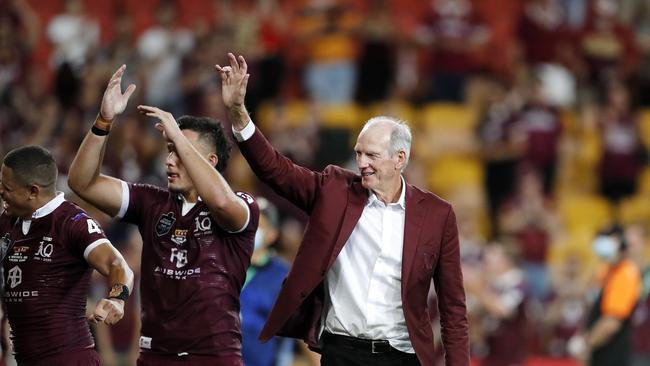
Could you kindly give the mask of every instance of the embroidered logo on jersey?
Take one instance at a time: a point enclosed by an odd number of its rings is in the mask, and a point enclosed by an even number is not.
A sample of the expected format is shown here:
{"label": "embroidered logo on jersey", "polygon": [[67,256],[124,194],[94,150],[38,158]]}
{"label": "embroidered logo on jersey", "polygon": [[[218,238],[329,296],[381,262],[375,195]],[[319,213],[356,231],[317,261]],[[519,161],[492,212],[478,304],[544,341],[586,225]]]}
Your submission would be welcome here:
{"label": "embroidered logo on jersey", "polygon": [[10,236],[8,232],[1,238],[0,239],[0,261],[4,259],[11,244]]}
{"label": "embroidered logo on jersey", "polygon": [[17,246],[19,247],[14,247],[12,253],[7,257],[8,261],[13,262],[17,262],[19,263],[24,262],[28,259],[27,252],[29,251],[29,247],[27,246]]}
{"label": "embroidered logo on jersey", "polygon": [[200,233],[204,235],[208,235],[212,234],[211,225],[212,227],[212,221],[210,216],[206,216],[202,217],[198,216],[200,217],[195,217],[195,224],[194,231],[193,231],[195,234]]}
{"label": "embroidered logo on jersey", "polygon": [[177,268],[181,268],[188,264],[187,250],[182,249],[172,248],[171,251],[170,261],[175,264]]}
{"label": "embroidered logo on jersey", "polygon": [[248,194],[244,192],[236,192],[236,196],[237,195],[245,200],[249,205],[253,203],[254,201],[254,199]]}
{"label": "embroidered logo on jersey", "polygon": [[12,267],[8,272],[7,282],[9,283],[10,287],[10,288],[14,288],[19,285],[22,281],[22,270],[17,266]]}
{"label": "embroidered logo on jersey", "polygon": [[166,235],[170,230],[172,227],[175,221],[174,213],[172,212],[168,212],[168,213],[161,215],[157,222],[155,230],[157,235],[160,236]]}
{"label": "embroidered logo on jersey", "polygon": [[176,229],[171,237],[171,241],[180,246],[184,244],[187,240],[186,235],[187,237],[188,230],[186,230]]}
{"label": "embroidered logo on jersey", "polygon": [[34,260],[49,262],[52,261],[51,257],[54,250],[54,246],[51,242],[53,238],[47,237],[43,237],[43,240],[40,241],[38,250],[34,256]]}

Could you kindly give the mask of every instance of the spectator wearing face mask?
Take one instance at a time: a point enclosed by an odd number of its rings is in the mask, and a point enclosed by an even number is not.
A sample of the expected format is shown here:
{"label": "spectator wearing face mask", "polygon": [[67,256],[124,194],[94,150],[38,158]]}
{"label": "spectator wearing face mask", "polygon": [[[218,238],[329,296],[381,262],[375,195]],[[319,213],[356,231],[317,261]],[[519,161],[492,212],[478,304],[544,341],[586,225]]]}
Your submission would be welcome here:
{"label": "spectator wearing face mask", "polygon": [[641,284],[640,270],[629,257],[627,243],[622,227],[616,225],[599,233],[593,243],[593,249],[596,255],[607,264],[605,269],[598,295],[588,316],[585,333],[571,340],[569,346],[573,354],[585,358],[588,365],[595,366],[628,366],[631,361],[632,315],[640,296]]}

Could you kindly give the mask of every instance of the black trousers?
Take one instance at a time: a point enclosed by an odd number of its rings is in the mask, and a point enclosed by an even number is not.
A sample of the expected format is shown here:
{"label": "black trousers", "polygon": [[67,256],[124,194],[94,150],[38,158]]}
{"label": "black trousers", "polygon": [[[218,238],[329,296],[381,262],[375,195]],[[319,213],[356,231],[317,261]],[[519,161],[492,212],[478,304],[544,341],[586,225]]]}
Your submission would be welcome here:
{"label": "black trousers", "polygon": [[378,353],[372,353],[372,345],[369,341],[365,341],[342,336],[327,334],[323,335],[321,362],[321,366],[420,366],[417,356],[414,354],[402,352],[389,346],[385,347],[374,347]]}

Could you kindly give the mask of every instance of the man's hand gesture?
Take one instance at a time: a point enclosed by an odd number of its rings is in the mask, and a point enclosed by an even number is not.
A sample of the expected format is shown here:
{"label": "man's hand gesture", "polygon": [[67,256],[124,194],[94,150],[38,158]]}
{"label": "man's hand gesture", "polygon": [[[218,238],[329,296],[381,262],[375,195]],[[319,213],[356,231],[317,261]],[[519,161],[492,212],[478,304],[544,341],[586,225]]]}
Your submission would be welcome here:
{"label": "man's hand gesture", "polygon": [[127,65],[122,65],[112,76],[104,93],[100,110],[100,115],[104,120],[111,121],[118,115],[124,111],[130,97],[136,88],[135,84],[130,84],[124,93],[121,92],[121,80]]}
{"label": "man's hand gesture", "polygon": [[182,132],[172,114],[155,107],[143,105],[137,106],[141,114],[151,117],[156,118],[160,121],[155,124],[155,128],[162,132],[164,138],[168,140],[173,142],[180,136],[182,136]]}
{"label": "man's hand gesture", "polygon": [[240,55],[236,58],[233,53],[228,53],[228,55],[230,66],[225,66],[215,65],[216,70],[219,72],[222,82],[222,96],[225,106],[229,109],[243,107],[244,103],[249,74],[247,74],[247,65],[244,57]]}
{"label": "man's hand gesture", "polygon": [[124,314],[124,301],[119,299],[110,298],[106,298],[99,301],[95,308],[93,314],[89,316],[89,321],[96,324],[102,322],[108,325],[116,324],[120,320],[121,320]]}

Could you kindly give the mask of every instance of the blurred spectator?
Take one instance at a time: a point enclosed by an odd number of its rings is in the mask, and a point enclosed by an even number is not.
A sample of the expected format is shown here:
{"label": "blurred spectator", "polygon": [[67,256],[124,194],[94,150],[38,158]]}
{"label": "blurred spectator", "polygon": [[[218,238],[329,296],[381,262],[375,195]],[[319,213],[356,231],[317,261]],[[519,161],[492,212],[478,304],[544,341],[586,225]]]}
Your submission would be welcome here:
{"label": "blurred spectator", "polygon": [[487,354],[480,364],[483,366],[516,366],[525,364],[527,353],[527,322],[525,310],[526,301],[525,274],[518,268],[516,249],[510,242],[497,243],[493,242],[488,245],[485,250],[482,268],[466,266],[463,270],[466,290],[480,305],[485,313],[480,325],[486,338]]}
{"label": "blurred spectator", "polygon": [[137,44],[138,52],[143,64],[144,92],[144,98],[146,103],[168,111],[174,115],[182,115],[184,111],[181,94],[181,65],[182,57],[192,50],[194,46],[194,37],[190,31],[176,26],[176,3],[172,0],[161,0],[155,10],[157,23],[145,31],[138,40]]}
{"label": "blurred spectator", "polygon": [[28,70],[31,53],[39,38],[40,26],[40,22],[35,12],[26,0],[13,0],[0,3],[0,106],[5,104],[6,93],[10,93],[10,88],[15,86],[19,82],[24,81],[25,74]]}
{"label": "blurred spectator", "polygon": [[629,366],[631,361],[632,342],[632,317],[633,311],[639,299],[641,287],[640,274],[638,268],[629,258],[629,249],[622,227],[616,225],[600,232],[594,241],[593,246],[594,253],[607,265],[602,276],[602,283],[597,297],[588,316],[585,334],[575,337],[568,343],[572,353],[587,360],[590,366]]}
{"label": "blurred spectator", "polygon": [[499,221],[501,233],[515,237],[520,247],[519,252],[521,256],[522,267],[526,273],[531,297],[538,301],[543,301],[549,293],[549,283],[548,268],[546,262],[550,246],[554,239],[553,235],[559,232],[559,220],[554,211],[554,207],[551,200],[545,195],[540,177],[534,170],[525,170],[520,173],[516,193],[501,209],[499,213]]}
{"label": "blurred spectator", "polygon": [[629,25],[634,33],[634,37],[635,44],[640,54],[640,62],[635,73],[634,84],[634,98],[637,102],[646,107],[650,105],[650,5],[647,1],[631,0],[621,0],[621,18],[623,22]]}
{"label": "blurred spectator", "polygon": [[345,2],[311,0],[303,12],[305,27],[300,38],[308,52],[308,58],[305,68],[304,81],[309,97],[314,101],[326,104],[342,104],[351,102],[354,96],[358,72],[355,61],[358,53],[358,45],[357,40],[353,33],[356,31],[358,21]]}
{"label": "blurred spectator", "polygon": [[583,81],[588,82],[591,87],[598,87],[605,84],[612,76],[620,75],[626,78],[633,74],[634,68],[638,66],[638,51],[635,44],[634,36],[629,26],[619,21],[618,14],[618,0],[591,0],[586,21],[578,36],[578,50],[584,59],[585,65],[582,74]]}
{"label": "blurred spectator", "polygon": [[540,79],[534,78],[528,82],[529,95],[525,104],[515,118],[516,128],[521,130],[525,136],[525,153],[522,160],[541,174],[544,192],[548,194],[552,191],[555,180],[559,143],[562,132],[562,123],[559,110],[549,104],[543,92],[543,86]]}
{"label": "blurred spectator", "polygon": [[360,26],[360,35],[362,39],[361,51],[358,62],[359,77],[357,85],[357,100],[363,104],[385,100],[389,96],[396,72],[396,32],[387,0],[371,0],[370,7]]}
{"label": "blurred spectator", "polygon": [[75,75],[79,75],[91,52],[99,46],[100,30],[98,22],[89,18],[85,13],[83,0],[64,0],[64,5],[63,12],[55,16],[49,23],[47,27],[47,36],[54,46],[51,62],[55,69],[67,68],[66,63]]}
{"label": "blurred spectator", "polygon": [[[248,269],[245,283],[240,296],[242,325],[242,356],[246,366],[280,366],[279,360],[286,362],[287,345],[290,357],[293,351],[294,340],[286,338],[276,337],[265,343],[261,343],[258,338],[282,285],[283,281],[289,270],[289,264],[276,255],[272,246],[279,237],[279,214],[276,208],[269,201],[262,197],[258,197],[257,201],[260,209],[260,221],[255,237],[255,246],[251,261],[251,265]],[[290,363],[283,363],[283,365],[290,365]],[[291,361],[291,357],[287,360]]]}
{"label": "blurred spectator", "polygon": [[570,38],[570,33],[566,26],[564,10],[558,0],[527,0],[525,3],[522,18],[519,25],[518,34],[524,53],[525,62],[532,67],[542,63],[556,63],[563,57],[562,52],[566,52],[569,47]]}
{"label": "blurred spectator", "polygon": [[586,317],[588,302],[587,291],[588,287],[582,272],[584,262],[576,256],[567,256],[551,273],[551,292],[549,301],[546,305],[545,324],[545,337],[547,337],[546,351],[551,357],[564,358],[570,356],[567,346],[569,340],[578,333]]}
{"label": "blurred spectator", "polygon": [[440,100],[460,102],[464,99],[466,79],[476,70],[475,60],[476,53],[481,47],[485,46],[490,38],[490,33],[475,10],[471,0],[431,0],[431,5],[422,22],[422,27],[417,34],[420,42],[431,47],[432,54],[431,67],[432,73],[430,97],[435,100]]}
{"label": "blurred spectator", "polygon": [[633,324],[632,347],[632,361],[631,366],[641,366],[650,365],[650,332],[650,263],[648,260],[648,235],[647,226],[639,222],[626,226],[625,233],[626,239],[629,246],[630,257],[637,265],[641,271],[642,286],[640,298],[632,320]]}
{"label": "blurred spectator", "polygon": [[637,180],[645,161],[645,150],[640,140],[637,117],[630,107],[629,93],[626,86],[619,81],[613,80],[607,86],[605,100],[599,116],[599,122],[601,130],[602,154],[600,165],[600,185],[601,193],[613,202],[634,194],[637,189]]}
{"label": "blurred spectator", "polygon": [[481,154],[485,168],[485,185],[489,207],[489,213],[492,223],[492,234],[497,234],[497,216],[498,210],[506,199],[511,195],[515,188],[516,171],[525,150],[525,136],[520,130],[516,128],[514,116],[518,107],[518,102],[508,94],[507,86],[502,82],[496,79],[490,79],[488,83],[487,99],[477,130],[478,137],[481,143]]}

